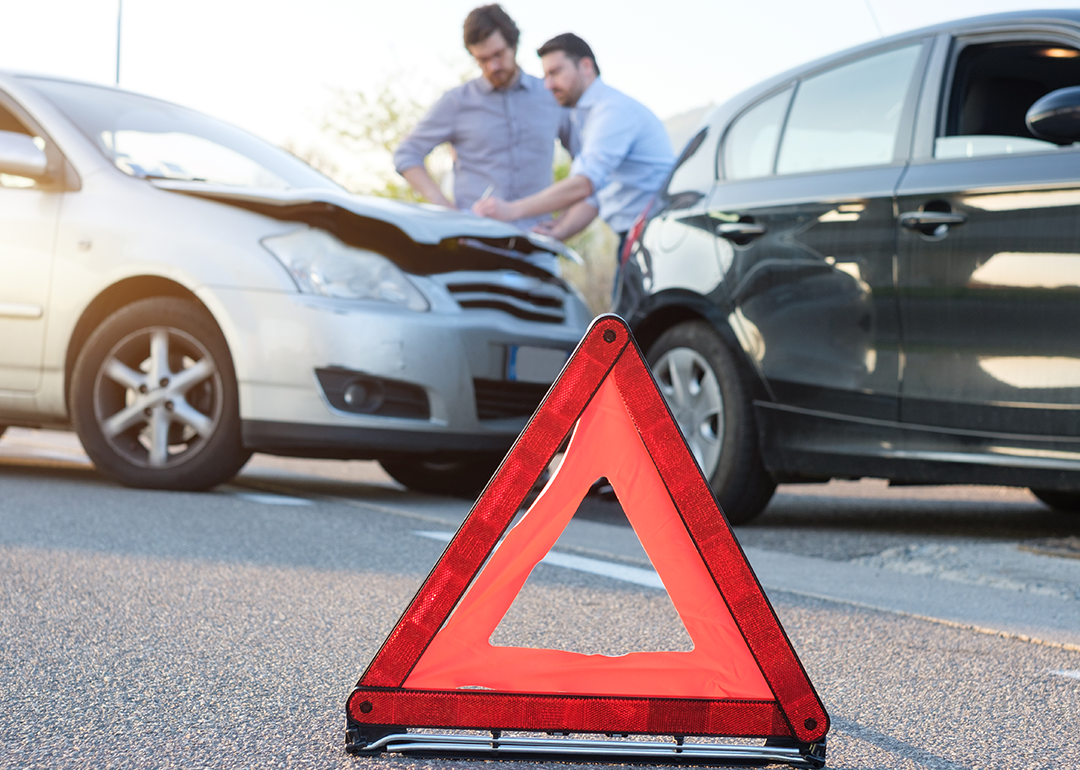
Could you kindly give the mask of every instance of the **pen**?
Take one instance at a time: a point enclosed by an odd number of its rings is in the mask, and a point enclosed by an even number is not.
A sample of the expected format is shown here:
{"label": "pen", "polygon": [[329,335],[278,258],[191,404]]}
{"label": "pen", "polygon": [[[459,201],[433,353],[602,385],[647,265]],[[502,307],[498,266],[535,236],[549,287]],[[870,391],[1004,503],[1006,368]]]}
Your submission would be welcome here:
{"label": "pen", "polygon": [[486,200],[493,192],[495,188],[495,184],[490,184],[486,189],[482,195],[479,200]]}

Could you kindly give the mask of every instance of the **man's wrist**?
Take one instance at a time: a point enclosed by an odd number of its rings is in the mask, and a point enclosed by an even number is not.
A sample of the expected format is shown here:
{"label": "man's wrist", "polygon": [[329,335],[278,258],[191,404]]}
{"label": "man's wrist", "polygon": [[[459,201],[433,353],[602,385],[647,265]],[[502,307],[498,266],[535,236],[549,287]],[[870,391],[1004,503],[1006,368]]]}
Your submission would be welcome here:
{"label": "man's wrist", "polygon": [[524,199],[521,199],[513,201],[508,201],[506,205],[507,221],[513,221],[524,218],[528,215],[522,212],[522,203]]}

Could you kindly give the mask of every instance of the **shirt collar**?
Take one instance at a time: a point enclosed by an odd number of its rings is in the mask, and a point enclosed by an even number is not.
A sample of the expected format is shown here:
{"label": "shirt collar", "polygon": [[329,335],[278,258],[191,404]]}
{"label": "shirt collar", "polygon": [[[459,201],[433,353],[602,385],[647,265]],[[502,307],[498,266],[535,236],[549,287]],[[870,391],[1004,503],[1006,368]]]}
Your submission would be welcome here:
{"label": "shirt collar", "polygon": [[[503,91],[510,91],[522,88],[526,88],[525,81],[521,68],[518,66],[515,80],[503,89]],[[477,79],[480,92],[486,95],[495,92],[494,86],[482,75]]]}
{"label": "shirt collar", "polygon": [[606,87],[598,75],[594,80],[585,90],[579,98],[575,106],[577,108],[590,108],[599,99],[601,94]]}

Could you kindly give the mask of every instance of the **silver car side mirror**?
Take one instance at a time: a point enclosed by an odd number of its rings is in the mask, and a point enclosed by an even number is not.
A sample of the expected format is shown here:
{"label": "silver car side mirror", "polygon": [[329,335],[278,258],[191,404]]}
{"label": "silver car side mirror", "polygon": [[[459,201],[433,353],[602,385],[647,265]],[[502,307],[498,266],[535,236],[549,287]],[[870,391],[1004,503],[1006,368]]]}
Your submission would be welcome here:
{"label": "silver car side mirror", "polygon": [[31,137],[25,134],[5,131],[0,131],[0,173],[37,179],[43,179],[47,174],[47,158],[45,152],[36,145]]}

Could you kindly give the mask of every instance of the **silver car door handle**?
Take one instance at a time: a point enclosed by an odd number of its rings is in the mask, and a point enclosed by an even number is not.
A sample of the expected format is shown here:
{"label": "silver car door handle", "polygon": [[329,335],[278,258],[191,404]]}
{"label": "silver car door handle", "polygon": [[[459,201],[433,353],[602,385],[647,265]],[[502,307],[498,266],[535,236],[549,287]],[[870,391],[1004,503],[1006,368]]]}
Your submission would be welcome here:
{"label": "silver car door handle", "polygon": [[36,319],[43,317],[43,306],[35,304],[4,302],[0,302],[0,317],[4,317],[30,319]]}
{"label": "silver car door handle", "polygon": [[948,212],[924,211],[922,212],[908,212],[901,214],[899,220],[901,226],[910,229],[916,229],[933,226],[944,225],[963,225],[966,221],[966,216]]}
{"label": "silver car door handle", "polygon": [[747,238],[759,236],[765,233],[766,229],[764,226],[752,223],[742,222],[737,222],[733,223],[722,223],[717,226],[717,234],[721,237],[730,239],[737,238]]}

